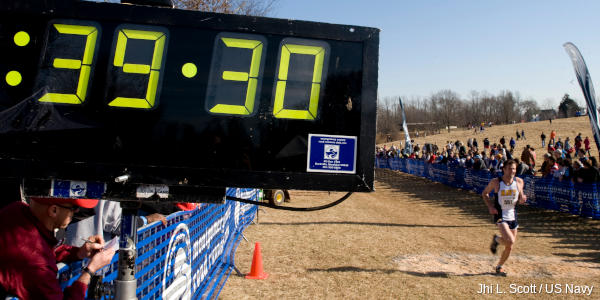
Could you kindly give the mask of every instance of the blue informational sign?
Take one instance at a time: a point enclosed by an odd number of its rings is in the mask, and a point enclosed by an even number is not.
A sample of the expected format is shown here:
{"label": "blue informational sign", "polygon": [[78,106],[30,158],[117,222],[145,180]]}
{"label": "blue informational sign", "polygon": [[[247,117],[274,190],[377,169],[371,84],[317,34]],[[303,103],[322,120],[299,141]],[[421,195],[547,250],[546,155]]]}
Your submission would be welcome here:
{"label": "blue informational sign", "polygon": [[307,172],[339,173],[343,173],[356,174],[357,143],[357,136],[326,135],[314,134],[309,134],[308,152],[307,161]]}
{"label": "blue informational sign", "polygon": [[52,180],[51,187],[50,196],[56,197],[75,198],[85,198],[100,199],[104,193],[106,189],[105,183],[100,182],[82,181],[56,180]]}

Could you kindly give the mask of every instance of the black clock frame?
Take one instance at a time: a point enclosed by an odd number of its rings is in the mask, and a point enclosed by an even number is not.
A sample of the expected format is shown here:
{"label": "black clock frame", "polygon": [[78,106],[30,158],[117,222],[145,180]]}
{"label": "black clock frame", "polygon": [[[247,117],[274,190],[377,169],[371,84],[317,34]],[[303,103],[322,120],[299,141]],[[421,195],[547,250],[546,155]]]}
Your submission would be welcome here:
{"label": "black clock frame", "polygon": [[[112,182],[118,176],[129,175],[128,184],[165,184],[181,190],[180,194],[194,194],[194,188],[234,186],[273,189],[278,188],[293,189],[372,192],[374,179],[374,152],[378,65],[379,30],[372,28],[301,21],[212,13],[143,6],[105,3],[60,1],[13,1],[0,3],[0,17],[11,16],[23,19],[42,36],[45,24],[54,19],[75,19],[161,26],[181,27],[205,30],[324,40],[356,43],[362,46],[362,56],[359,94],[357,95],[360,115],[351,120],[360,122],[359,129],[352,132],[358,139],[356,174],[311,173],[298,170],[289,171],[284,168],[274,169],[247,169],[213,166],[205,167],[184,167],[180,166],[131,164],[121,161],[110,162],[53,160],[46,157],[26,157],[14,152],[7,152],[0,148],[0,177],[13,177],[43,179],[53,178]],[[349,134],[331,124],[330,128],[335,128],[336,132],[312,132],[322,134]],[[0,119],[0,141],[2,141],[2,127],[7,127],[6,120]],[[14,138],[14,133],[10,133],[5,141],[24,141]],[[294,128],[303,126],[289,122],[284,125]],[[24,130],[17,134],[33,135],[37,133]],[[37,39],[37,49],[42,48],[41,41]],[[37,73],[36,68],[24,72]],[[12,96],[7,88],[3,93]],[[84,149],[95,145],[83,145]],[[335,95],[339,98],[347,95]],[[188,201],[182,197],[178,200]]]}

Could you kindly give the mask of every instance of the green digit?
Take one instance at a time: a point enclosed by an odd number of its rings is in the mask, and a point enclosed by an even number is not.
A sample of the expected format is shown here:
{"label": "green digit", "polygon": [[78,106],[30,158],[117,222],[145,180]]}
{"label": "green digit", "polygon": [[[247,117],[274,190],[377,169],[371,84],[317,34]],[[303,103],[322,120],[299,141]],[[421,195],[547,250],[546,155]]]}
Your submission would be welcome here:
{"label": "green digit", "polygon": [[[222,34],[217,37],[210,74],[211,82],[207,91],[208,95],[206,106],[209,112],[217,114],[246,115],[252,115],[255,109],[255,102],[259,88],[263,59],[264,38],[251,35],[239,34]],[[229,97],[226,99],[223,95],[224,91],[229,91],[231,86],[225,85],[227,81],[245,83],[245,94],[243,102]],[[245,64],[240,56],[231,51],[226,51],[226,48],[233,49],[233,48],[250,49],[251,51],[249,69]],[[224,66],[224,63],[236,65],[240,68],[244,68],[243,71],[223,70],[230,67]],[[224,104],[223,100],[229,100],[229,102],[235,102],[243,104]]]}
{"label": "green digit", "polygon": [[53,68],[60,69],[64,69],[79,70],[79,77],[75,94],[55,93],[47,93],[38,100],[41,102],[46,102],[72,104],[80,104],[84,102],[87,94],[90,76],[92,69],[92,65],[94,61],[94,55],[97,44],[99,33],[97,27],[88,25],[82,25],[60,24],[56,23],[52,25],[60,34],[73,35],[79,35],[86,36],[86,42],[83,51],[83,56],[82,60],[69,58],[55,58],[52,64]]}
{"label": "green digit", "polygon": [[[166,32],[129,29],[121,28],[118,32],[117,42],[115,47],[115,51],[113,65],[122,69],[124,73],[143,74],[148,74],[149,78],[145,98],[116,97],[107,105],[117,107],[125,107],[147,109],[153,108],[157,104],[156,99],[160,74],[162,68],[165,52]],[[147,40],[154,41],[154,46],[151,64],[135,64],[125,62],[125,55],[128,49],[127,44],[130,39]]]}
{"label": "green digit", "polygon": [[[326,75],[326,69],[328,58],[328,45],[323,42],[316,42],[305,40],[293,39],[283,40],[280,50],[278,71],[273,108],[273,115],[277,118],[292,119],[313,120],[317,118],[318,107],[323,76]],[[312,73],[310,88],[310,95],[308,99],[308,105],[306,110],[290,109],[284,108],[284,105],[289,72],[295,71],[290,69],[290,61],[293,54],[314,56],[314,65],[312,65]],[[311,67],[311,66],[299,66],[302,67]]]}

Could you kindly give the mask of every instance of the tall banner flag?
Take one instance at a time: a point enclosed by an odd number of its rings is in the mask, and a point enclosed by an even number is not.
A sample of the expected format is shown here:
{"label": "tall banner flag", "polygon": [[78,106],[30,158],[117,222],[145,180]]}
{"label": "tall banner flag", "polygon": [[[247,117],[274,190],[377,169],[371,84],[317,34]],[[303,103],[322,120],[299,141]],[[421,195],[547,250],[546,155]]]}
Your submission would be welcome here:
{"label": "tall banner flag", "polygon": [[407,125],[405,113],[401,98],[399,98],[399,103],[403,120],[403,124],[402,124],[405,135],[405,145],[404,152],[409,156],[412,152],[412,148],[411,141],[408,130]]}
{"label": "tall banner flag", "polygon": [[597,103],[596,104],[595,94],[590,74],[589,73],[585,62],[579,50],[574,44],[567,42],[563,46],[570,57],[574,67],[576,75],[583,92],[587,105],[587,109],[597,148],[600,150],[600,124],[598,116]]}

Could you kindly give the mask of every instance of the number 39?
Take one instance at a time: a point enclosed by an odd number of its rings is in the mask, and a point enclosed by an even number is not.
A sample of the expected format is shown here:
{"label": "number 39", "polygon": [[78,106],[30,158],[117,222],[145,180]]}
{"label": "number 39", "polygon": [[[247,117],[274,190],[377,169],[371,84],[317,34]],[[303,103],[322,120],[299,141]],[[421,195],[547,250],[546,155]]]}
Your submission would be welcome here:
{"label": "number 39", "polygon": [[[259,96],[262,83],[266,49],[266,38],[258,35],[230,33],[220,33],[215,39],[214,47],[204,108],[210,113],[243,116],[253,115],[257,110],[256,100]],[[70,104],[81,104],[85,102],[89,88],[89,81],[93,74],[101,30],[98,23],[68,20],[50,23],[45,56],[46,62],[40,73],[37,85],[48,86],[53,90],[43,95],[38,101],[43,102]],[[293,38],[285,38],[280,42],[272,100],[272,113],[275,118],[313,120],[317,118],[320,95],[323,89],[326,76],[329,57],[329,46],[327,42]],[[117,84],[121,81],[120,77],[135,74],[147,76],[144,98],[138,98],[114,95],[109,96],[108,106],[144,109],[153,109],[158,103],[169,36],[167,28],[152,26],[121,25],[116,28],[110,61],[112,65],[112,83]],[[148,51],[139,47],[152,47],[150,64],[128,61],[133,55],[127,55],[141,50]],[[75,93],[64,93],[71,88],[63,82],[64,75],[76,73]],[[79,48],[64,41],[77,36],[85,41]],[[65,57],[49,57],[55,53]],[[145,43],[131,43],[137,40]]]}

